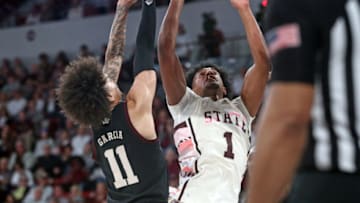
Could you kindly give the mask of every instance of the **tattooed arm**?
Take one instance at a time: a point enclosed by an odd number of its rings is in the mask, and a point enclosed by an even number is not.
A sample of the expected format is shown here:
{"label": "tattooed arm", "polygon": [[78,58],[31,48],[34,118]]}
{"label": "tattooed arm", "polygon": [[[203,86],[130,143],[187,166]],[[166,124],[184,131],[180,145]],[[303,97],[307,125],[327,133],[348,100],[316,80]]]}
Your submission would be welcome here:
{"label": "tattooed arm", "polygon": [[117,5],[115,16],[111,29],[110,33],[109,40],[105,56],[105,62],[103,71],[109,78],[115,82],[117,82],[122,64],[125,44],[126,23],[128,11],[131,6],[137,1],[135,0],[118,0]]}

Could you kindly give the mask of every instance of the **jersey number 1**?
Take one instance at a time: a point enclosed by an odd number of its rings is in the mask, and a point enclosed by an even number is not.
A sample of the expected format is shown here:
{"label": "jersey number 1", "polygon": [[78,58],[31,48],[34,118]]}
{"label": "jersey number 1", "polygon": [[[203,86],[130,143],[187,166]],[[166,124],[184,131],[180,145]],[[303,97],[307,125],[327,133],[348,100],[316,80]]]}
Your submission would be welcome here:
{"label": "jersey number 1", "polygon": [[[139,182],[137,175],[135,175],[129,161],[126,153],[125,149],[126,148],[122,145],[115,148],[115,153],[113,149],[107,149],[104,153],[104,155],[108,161],[109,164],[114,178],[114,187],[117,189],[130,185],[134,184]],[[124,170],[127,178],[125,179],[121,172],[120,168],[116,159],[115,154],[118,156],[120,160]]]}
{"label": "jersey number 1", "polygon": [[225,138],[227,143],[227,151],[224,152],[224,157],[231,159],[234,159],[234,156],[232,142],[232,133],[230,132],[225,132],[224,135]]}

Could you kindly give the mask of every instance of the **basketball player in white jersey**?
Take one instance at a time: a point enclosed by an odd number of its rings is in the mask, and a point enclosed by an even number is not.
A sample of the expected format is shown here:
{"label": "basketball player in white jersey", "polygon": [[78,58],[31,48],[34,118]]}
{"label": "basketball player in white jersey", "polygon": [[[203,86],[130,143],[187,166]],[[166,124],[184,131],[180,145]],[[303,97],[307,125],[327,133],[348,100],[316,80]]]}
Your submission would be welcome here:
{"label": "basketball player in white jersey", "polygon": [[179,161],[181,169],[180,180],[180,187],[175,199],[184,203],[237,203],[243,177],[246,169],[250,142],[251,121],[256,114],[261,103],[270,68],[270,63],[263,37],[254,17],[249,5],[249,0],[231,0],[232,5],[238,12],[244,25],[251,52],[255,63],[247,72],[240,96],[232,100],[228,99],[227,96],[230,90],[224,74],[216,65],[204,64],[193,69],[186,80],[183,71],[182,66],[175,52],[179,20],[184,0],[171,0],[166,14],[162,24],[158,43],[160,70],[169,108],[175,123],[174,139],[179,155]]}

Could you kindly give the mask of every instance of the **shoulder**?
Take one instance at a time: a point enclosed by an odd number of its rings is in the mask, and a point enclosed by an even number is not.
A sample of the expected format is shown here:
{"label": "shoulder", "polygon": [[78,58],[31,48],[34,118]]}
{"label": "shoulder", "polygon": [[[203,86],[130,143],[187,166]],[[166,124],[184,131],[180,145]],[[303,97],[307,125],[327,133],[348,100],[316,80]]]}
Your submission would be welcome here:
{"label": "shoulder", "polygon": [[248,110],[241,97],[242,96],[239,96],[231,100],[231,104],[233,105],[242,112],[247,119],[247,120],[251,122],[251,121],[255,118],[251,116]]}
{"label": "shoulder", "polygon": [[201,97],[194,92],[193,90],[188,87],[186,87],[185,93],[177,104],[173,105],[171,105],[167,104],[169,108],[173,108],[178,106],[182,106],[182,107],[195,101],[200,100],[201,100],[202,97]]}

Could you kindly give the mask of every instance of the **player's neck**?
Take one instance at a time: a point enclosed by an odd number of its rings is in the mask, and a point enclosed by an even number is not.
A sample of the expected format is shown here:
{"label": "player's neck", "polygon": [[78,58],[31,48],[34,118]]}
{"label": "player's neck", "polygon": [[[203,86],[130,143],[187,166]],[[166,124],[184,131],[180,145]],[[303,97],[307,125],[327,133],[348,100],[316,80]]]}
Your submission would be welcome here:
{"label": "player's neck", "polygon": [[214,101],[216,101],[222,98],[223,98],[223,96],[220,91],[220,94],[219,91],[215,90],[205,90],[202,95],[204,97],[209,97]]}

